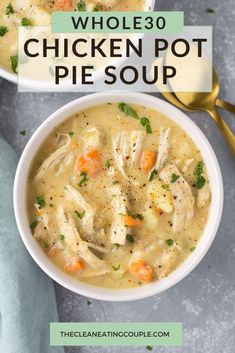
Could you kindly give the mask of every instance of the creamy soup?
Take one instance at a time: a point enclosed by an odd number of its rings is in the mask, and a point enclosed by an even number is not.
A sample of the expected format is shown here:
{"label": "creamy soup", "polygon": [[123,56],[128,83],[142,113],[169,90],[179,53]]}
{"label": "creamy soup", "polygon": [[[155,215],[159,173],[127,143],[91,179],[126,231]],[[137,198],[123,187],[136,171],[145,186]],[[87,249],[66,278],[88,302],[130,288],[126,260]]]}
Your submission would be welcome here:
{"label": "creamy soup", "polygon": [[96,286],[112,288],[126,288],[139,286],[165,277],[174,270],[195,250],[207,220],[210,201],[210,188],[206,168],[199,150],[182,128],[162,114],[145,107],[120,103],[107,103],[81,112],[71,117],[55,129],[38,150],[29,175],[28,200],[28,209],[32,233],[51,260],[65,272],[78,279]]}
{"label": "creamy soup", "polygon": [[17,29],[19,25],[27,26],[32,25],[50,25],[51,21],[51,12],[54,11],[104,11],[141,11],[143,8],[144,0],[0,0],[0,66],[8,69],[17,72],[17,64],[18,60],[17,55]]}

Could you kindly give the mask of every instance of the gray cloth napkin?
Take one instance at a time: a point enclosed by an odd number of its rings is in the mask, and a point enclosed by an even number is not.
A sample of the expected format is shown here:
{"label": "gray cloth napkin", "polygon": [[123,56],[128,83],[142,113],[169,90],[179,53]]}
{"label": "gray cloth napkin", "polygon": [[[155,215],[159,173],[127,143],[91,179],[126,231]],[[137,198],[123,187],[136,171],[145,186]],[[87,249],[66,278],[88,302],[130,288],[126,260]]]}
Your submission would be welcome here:
{"label": "gray cloth napkin", "polygon": [[49,346],[49,322],[58,321],[56,303],[52,282],[33,261],[24,246],[17,229],[14,216],[12,195],[13,191],[13,183],[15,171],[17,163],[17,157],[12,149],[0,135],[0,353],[48,353],[52,352],[60,353],[64,352],[62,348],[54,348]]}

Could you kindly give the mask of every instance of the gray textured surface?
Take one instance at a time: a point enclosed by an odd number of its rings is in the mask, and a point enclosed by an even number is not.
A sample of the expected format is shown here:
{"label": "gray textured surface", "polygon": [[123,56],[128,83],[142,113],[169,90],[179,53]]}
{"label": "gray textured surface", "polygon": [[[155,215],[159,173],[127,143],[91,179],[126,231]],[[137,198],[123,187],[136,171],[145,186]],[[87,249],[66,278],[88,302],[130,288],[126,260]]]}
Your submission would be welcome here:
{"label": "gray textured surface", "polygon": [[[184,328],[184,343],[182,348],[154,348],[154,352],[167,353],[235,353],[235,260],[234,213],[235,205],[234,160],[230,155],[226,145],[214,124],[205,113],[195,113],[190,116],[205,133],[212,145],[218,157],[223,174],[225,190],[225,202],[222,222],[216,238],[209,252],[197,268],[185,279],[175,287],[161,294],[140,302],[124,303],[108,303],[91,300],[91,305],[87,306],[87,299],[73,293],[55,284],[59,313],[61,321],[182,321]],[[157,0],[159,10],[185,10],[186,24],[205,25],[215,25],[214,40],[214,62],[220,78],[221,86],[221,96],[235,104],[235,71],[234,67],[235,49],[235,30],[234,26],[235,12],[235,0],[216,1],[168,0]],[[0,130],[16,151],[20,154],[31,134],[49,114],[66,103],[79,96],[78,94],[18,94],[15,86],[4,81],[0,89]],[[85,348],[73,347],[65,349],[67,353],[103,353],[107,352],[118,353],[131,350],[118,347]],[[235,132],[235,117],[223,112],[223,115],[232,126]],[[130,349],[137,353],[146,351],[144,347]],[[206,13],[206,8],[213,8],[216,14],[210,14]],[[21,136],[20,131],[26,129],[26,136]]]}

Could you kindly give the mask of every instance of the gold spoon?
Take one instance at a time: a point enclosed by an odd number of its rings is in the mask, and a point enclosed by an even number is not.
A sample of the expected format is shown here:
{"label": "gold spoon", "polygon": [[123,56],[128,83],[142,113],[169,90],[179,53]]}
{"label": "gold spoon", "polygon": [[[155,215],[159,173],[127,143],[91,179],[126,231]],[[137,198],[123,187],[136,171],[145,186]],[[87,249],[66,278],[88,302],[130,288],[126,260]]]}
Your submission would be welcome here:
{"label": "gold spoon", "polygon": [[222,100],[218,98],[217,97],[216,104],[217,106],[223,109],[228,111],[233,114],[235,114],[235,105],[232,104],[226,101]]}
{"label": "gold spoon", "polygon": [[[197,110],[188,107],[183,104],[178,99],[174,93],[175,92],[161,92],[161,95],[167,100],[174,105],[183,110],[188,111],[194,112]],[[218,98],[217,98],[216,102],[216,106],[223,109],[228,111],[233,114],[235,114],[235,105],[225,101]]]}
{"label": "gold spoon", "polygon": [[[213,88],[211,93],[178,93],[182,96],[183,100],[184,101],[180,100],[176,93],[172,92],[164,92],[161,86],[157,85],[158,89],[164,97],[174,105],[183,110],[192,111],[200,110],[204,110],[208,111],[208,106],[202,106],[199,99],[199,104],[193,104],[195,102],[191,100],[186,99],[188,94],[189,94],[189,97],[195,94],[201,96],[205,100],[209,95],[209,102],[211,98],[211,109],[213,113],[213,118],[217,124],[217,125],[225,138],[234,156],[235,154],[235,138],[232,132],[223,119],[219,115],[215,109],[215,101],[218,106],[231,112],[235,114],[235,107],[231,104],[221,100],[217,98],[219,91],[219,84],[217,76],[215,71],[213,67]],[[163,64],[163,58],[159,58],[153,63],[158,65],[161,68]]]}
{"label": "gold spoon", "polygon": [[213,119],[217,125],[219,129],[223,135],[229,146],[233,155],[235,156],[235,137],[232,131],[226,123],[221,117],[215,108],[215,104],[218,96],[219,90],[219,84],[217,76],[215,70],[213,70],[213,84],[212,91],[204,93],[198,92],[175,92],[176,98],[185,106],[190,109],[195,110],[203,110],[209,113],[209,114]]}
{"label": "gold spoon", "polygon": [[[196,110],[188,107],[187,107],[180,102],[176,96],[172,89],[168,83],[169,91],[170,92],[164,92],[165,86],[160,87],[162,86],[157,85],[160,92],[166,99],[174,105],[180,108],[181,109],[188,111],[194,111]],[[218,107],[226,110],[232,113],[233,114],[235,114],[235,105],[215,97],[216,99],[215,103]],[[158,65],[161,70],[159,71],[162,72],[163,60],[163,58],[159,58],[153,63]],[[213,67],[213,81],[217,84],[219,89],[219,83],[215,69]]]}

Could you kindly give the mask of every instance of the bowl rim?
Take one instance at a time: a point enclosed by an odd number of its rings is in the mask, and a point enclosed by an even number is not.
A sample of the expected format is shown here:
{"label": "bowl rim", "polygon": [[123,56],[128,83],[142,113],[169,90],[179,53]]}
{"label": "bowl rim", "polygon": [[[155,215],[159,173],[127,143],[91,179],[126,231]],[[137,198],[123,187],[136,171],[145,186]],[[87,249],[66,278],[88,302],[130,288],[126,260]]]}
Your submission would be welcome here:
{"label": "bowl rim", "polygon": [[[22,79],[21,82],[21,87],[29,90],[43,92],[43,91],[47,86],[47,91],[50,92],[61,92],[61,89],[55,90],[54,85],[52,91],[48,90],[48,82],[44,81],[29,79]],[[12,72],[6,68],[0,66],[0,77],[9,81],[15,84],[18,84],[18,76],[17,74]],[[144,12],[154,11],[154,8],[157,0],[143,0],[145,1],[143,13]],[[121,65],[122,61],[120,58],[120,60],[116,60],[115,65],[116,65],[120,62]],[[71,86],[69,85],[65,85],[65,89],[67,89]],[[73,92],[76,90],[70,89],[67,91],[69,92]],[[97,79],[99,79],[101,74],[100,72],[98,76],[97,74]],[[135,34],[134,38],[135,38],[139,35]],[[141,36],[145,35],[142,32]]]}
{"label": "bowl rim", "polygon": [[[106,92],[90,94],[72,101],[59,109],[48,117],[37,129],[27,144],[21,156],[17,169],[15,177],[13,194],[15,218],[22,239],[28,251],[35,261],[47,275],[64,287],[78,294],[95,299],[110,301],[130,301],[145,298],[161,292],[173,286],[187,276],[201,261],[209,249],[215,237],[221,219],[223,207],[223,182],[221,173],[217,158],[209,142],[203,133],[196,124],[181,111],[172,105],[159,98],[142,93],[130,92],[120,92]],[[26,208],[26,195],[27,179],[29,168],[38,148],[52,130],[55,127],[72,115],[90,107],[109,102],[116,103],[122,101],[131,104],[137,104],[149,107],[162,113],[182,127],[191,138],[201,152],[207,169],[211,187],[212,197],[208,220],[204,230],[197,245],[196,250],[186,258],[184,262],[166,277],[162,279],[143,286],[136,288],[116,290],[92,286],[71,277],[58,268],[43,252],[40,246],[31,235]]]}

